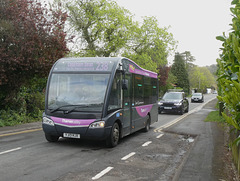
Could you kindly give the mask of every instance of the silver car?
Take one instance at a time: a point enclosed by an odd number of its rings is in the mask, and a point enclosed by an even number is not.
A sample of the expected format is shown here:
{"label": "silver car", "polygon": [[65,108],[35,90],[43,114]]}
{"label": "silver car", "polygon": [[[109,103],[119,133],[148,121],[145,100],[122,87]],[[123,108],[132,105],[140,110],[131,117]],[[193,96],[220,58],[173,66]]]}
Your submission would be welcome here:
{"label": "silver car", "polygon": [[191,98],[191,102],[204,102],[204,97],[202,93],[193,93]]}

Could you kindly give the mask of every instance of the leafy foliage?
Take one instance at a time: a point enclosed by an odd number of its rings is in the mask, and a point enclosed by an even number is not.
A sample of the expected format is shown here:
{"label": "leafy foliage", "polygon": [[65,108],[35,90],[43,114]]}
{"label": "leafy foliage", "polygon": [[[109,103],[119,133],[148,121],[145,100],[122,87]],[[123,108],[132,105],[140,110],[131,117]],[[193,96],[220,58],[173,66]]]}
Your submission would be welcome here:
{"label": "leafy foliage", "polygon": [[54,62],[59,58],[64,56],[68,51],[66,44],[65,33],[63,30],[67,15],[59,10],[49,10],[45,7],[42,7],[39,2],[30,0],[5,0],[0,3],[0,55],[0,93],[1,107],[15,98],[17,92],[21,86],[28,83],[31,78],[40,75],[38,76],[46,77]]}
{"label": "leafy foliage", "polygon": [[106,57],[111,56],[116,56],[125,45],[128,40],[129,36],[129,27],[131,27],[132,21],[131,15],[126,9],[119,7],[116,3],[112,1],[102,0],[86,0],[80,1],[74,0],[76,1],[62,1],[69,15],[68,19],[70,26],[74,30],[71,32],[76,35],[76,39],[77,44],[75,44],[74,49],[77,50],[77,55],[84,56],[102,56]]}
{"label": "leafy foliage", "polygon": [[181,54],[177,53],[176,52],[174,62],[172,66],[171,71],[176,78],[177,78],[177,83],[176,81],[177,86],[182,88],[185,91],[183,92],[189,93],[189,87],[190,89],[188,74],[186,68],[185,62],[183,56]]}
{"label": "leafy foliage", "polygon": [[141,66],[145,68],[156,72],[156,69],[167,64],[167,58],[169,55],[175,48],[176,41],[174,41],[173,36],[172,34],[168,32],[168,28],[161,28],[159,27],[157,19],[154,17],[144,17],[143,22],[140,26],[139,23],[135,23],[132,29],[131,30],[131,36],[130,40],[127,45],[127,49],[123,55],[132,59]]}
{"label": "leafy foliage", "polygon": [[235,6],[230,9],[232,13],[233,18],[232,19],[232,25],[231,23],[232,29],[227,37],[224,32],[222,36],[218,36],[217,39],[223,42],[222,44],[223,48],[221,48],[222,52],[218,61],[219,70],[218,71],[218,84],[220,88],[220,94],[218,97],[219,101],[222,101],[229,112],[230,116],[226,115],[226,113],[222,113],[227,122],[228,123],[233,126],[236,130],[240,130],[240,48],[239,50],[240,44],[240,1],[233,0],[231,4]]}
{"label": "leafy foliage", "polygon": [[71,29],[73,26],[73,32],[76,36],[76,43],[73,47],[73,51],[75,51],[77,56],[102,56],[106,57],[111,56],[124,56],[133,60],[142,67],[149,70],[156,71],[158,66],[167,64],[167,57],[171,51],[175,48],[175,42],[171,33],[168,33],[168,28],[159,28],[159,27],[156,17],[145,17],[141,26],[139,23],[132,20],[133,15],[127,10],[119,6],[115,1],[107,0],[88,0],[80,1],[74,0],[76,1],[61,1],[69,14],[69,22]]}
{"label": "leafy foliage", "polygon": [[201,67],[195,66],[190,68],[189,69],[189,74],[188,72],[189,77],[190,87],[193,88],[197,89],[198,92],[205,92],[203,91],[207,88],[215,88],[216,86],[216,81],[214,76],[209,70],[207,67]]}

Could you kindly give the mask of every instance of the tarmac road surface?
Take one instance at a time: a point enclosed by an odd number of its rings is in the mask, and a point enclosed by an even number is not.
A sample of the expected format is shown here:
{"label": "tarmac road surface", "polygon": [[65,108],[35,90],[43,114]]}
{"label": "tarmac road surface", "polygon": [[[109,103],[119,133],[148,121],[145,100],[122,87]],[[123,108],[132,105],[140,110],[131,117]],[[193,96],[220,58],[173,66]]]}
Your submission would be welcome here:
{"label": "tarmac road surface", "polygon": [[221,128],[215,123],[207,123],[203,121],[209,112],[213,110],[216,102],[215,95],[205,96],[205,101],[214,100],[207,104],[197,103],[191,104],[189,114],[179,115],[160,114],[158,122],[153,124],[149,132],[145,133],[140,131],[121,140],[120,144],[116,147],[112,149],[106,148],[102,142],[96,142],[84,140],[61,139],[56,143],[49,143],[45,140],[44,135],[41,129],[41,123],[35,123],[14,127],[0,128],[0,181],[16,180],[21,181],[49,181],[64,181],[69,180],[76,181],[101,180],[99,181],[142,180],[161,180],[165,181],[176,180],[186,181],[199,180],[224,180],[226,176],[223,171],[219,171],[223,165],[220,158],[221,153],[218,149],[223,143],[223,134]]}

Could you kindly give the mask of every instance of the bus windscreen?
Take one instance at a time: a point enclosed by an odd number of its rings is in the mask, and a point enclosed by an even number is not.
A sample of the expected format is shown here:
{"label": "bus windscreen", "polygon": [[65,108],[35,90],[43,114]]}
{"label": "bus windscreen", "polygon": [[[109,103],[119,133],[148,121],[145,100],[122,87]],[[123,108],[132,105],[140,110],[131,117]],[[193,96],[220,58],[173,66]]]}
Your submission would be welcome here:
{"label": "bus windscreen", "polygon": [[86,111],[94,109],[95,110],[101,111],[104,102],[104,98],[109,78],[110,74],[61,74],[53,73],[51,79],[48,96],[48,109],[52,110],[57,109],[60,107],[64,107],[65,109],[69,108],[73,105],[79,105],[80,109]]}

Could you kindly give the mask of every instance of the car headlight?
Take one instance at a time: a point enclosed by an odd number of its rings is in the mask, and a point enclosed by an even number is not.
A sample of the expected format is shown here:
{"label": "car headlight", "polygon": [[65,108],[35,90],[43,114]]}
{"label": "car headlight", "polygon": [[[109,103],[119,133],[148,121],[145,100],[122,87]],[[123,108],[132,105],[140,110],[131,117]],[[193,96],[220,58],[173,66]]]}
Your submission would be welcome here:
{"label": "car headlight", "polygon": [[158,105],[163,105],[163,103],[162,102],[158,102]]}
{"label": "car headlight", "polygon": [[105,121],[97,121],[99,122],[94,122],[88,127],[91,128],[103,128],[105,125]]}
{"label": "car headlight", "polygon": [[45,124],[49,125],[54,126],[54,122],[49,118],[45,117],[44,116],[42,121],[44,125]]}
{"label": "car headlight", "polygon": [[179,106],[183,105],[181,104],[183,103],[174,103],[174,105]]}

